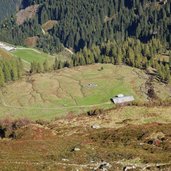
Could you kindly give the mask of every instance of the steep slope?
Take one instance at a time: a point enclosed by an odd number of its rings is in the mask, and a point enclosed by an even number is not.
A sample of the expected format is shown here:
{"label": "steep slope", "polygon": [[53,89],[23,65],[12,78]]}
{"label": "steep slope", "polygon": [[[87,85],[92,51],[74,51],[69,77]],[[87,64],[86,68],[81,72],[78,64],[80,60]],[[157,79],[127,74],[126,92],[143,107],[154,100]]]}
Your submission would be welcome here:
{"label": "steep slope", "polygon": [[16,11],[20,9],[19,8],[21,4],[21,1],[23,0],[1,0],[0,3],[0,21],[1,21],[6,18],[12,16],[10,15],[15,14]]}
{"label": "steep slope", "polygon": [[19,12],[19,9],[25,8],[30,5],[32,4],[33,0],[1,0],[0,3],[0,22],[9,17],[12,15],[16,16],[15,15],[15,14],[18,10]]}
{"label": "steep slope", "polygon": [[[38,0],[34,2],[40,5],[41,7],[35,18],[24,23],[24,25],[19,27],[13,20],[6,24],[10,26],[12,22],[15,31],[8,30],[7,26],[1,31],[0,38],[6,41],[13,41],[18,44],[22,44],[27,37],[38,36],[42,38],[38,46],[49,51],[53,51],[55,47],[59,45],[59,39],[66,47],[75,49],[77,51],[86,46],[90,46],[93,44],[100,44],[106,41],[113,39],[118,41],[123,40],[128,37],[134,36],[144,42],[150,41],[153,37],[158,38],[163,41],[169,46],[171,46],[171,39],[170,34],[171,30],[170,21],[171,14],[170,9],[171,2],[166,0],[166,3],[159,3],[159,1],[147,0],[141,0],[126,2],[128,1],[111,0],[107,1],[101,0],[70,0],[66,1],[54,0]],[[49,36],[43,34],[41,26],[49,20],[54,20],[60,22],[55,27],[49,30]]]}
{"label": "steep slope", "polygon": [[[109,111],[103,111],[103,113],[97,116],[90,117],[83,113],[81,116],[73,116],[71,115],[65,118],[57,119],[51,122],[42,122],[44,121],[31,122],[26,119],[22,119],[13,121],[8,119],[0,122],[1,128],[1,134],[2,140],[0,140],[1,155],[0,160],[1,163],[0,170],[10,170],[17,171],[21,170],[28,171],[69,171],[73,170],[88,171],[100,171],[104,168],[103,170],[114,171],[132,170],[141,171],[171,171],[171,143],[170,145],[171,137],[171,118],[170,114],[171,106],[167,107],[121,107],[117,109]],[[99,125],[99,129],[93,129],[91,126],[95,124]],[[154,123],[155,120],[159,123]]]}
{"label": "steep slope", "polygon": [[21,0],[1,0],[0,3],[0,10],[1,8],[0,13],[0,20],[1,22],[4,18],[8,17],[16,12],[17,8],[18,10],[21,2]]}
{"label": "steep slope", "polygon": [[12,59],[13,58],[11,54],[12,53],[10,53],[5,50],[1,48],[0,49],[0,58],[3,59]]}
{"label": "steep slope", "polygon": [[31,19],[35,17],[38,10],[39,5],[34,5],[30,6],[24,9],[19,11],[16,15],[16,19],[17,17],[16,22],[19,26],[20,25],[23,24],[25,21]]}

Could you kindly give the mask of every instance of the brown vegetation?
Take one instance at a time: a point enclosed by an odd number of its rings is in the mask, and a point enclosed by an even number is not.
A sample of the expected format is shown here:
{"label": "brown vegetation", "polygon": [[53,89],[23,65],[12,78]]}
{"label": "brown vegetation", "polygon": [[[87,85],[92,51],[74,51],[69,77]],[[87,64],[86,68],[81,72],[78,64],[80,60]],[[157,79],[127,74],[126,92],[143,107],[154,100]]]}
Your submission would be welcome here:
{"label": "brown vegetation", "polygon": [[38,37],[36,36],[32,37],[29,37],[25,39],[24,44],[29,47],[36,47],[38,39]]}
{"label": "brown vegetation", "polygon": [[[83,171],[87,171],[97,167],[101,161],[107,161],[112,167],[108,169],[109,171],[116,170],[120,171],[129,166],[134,167],[136,171],[145,170],[168,170],[170,167],[169,163],[171,159],[170,157],[171,148],[170,144],[171,138],[171,124],[167,124],[153,123],[141,125],[131,125],[125,122],[123,127],[118,129],[112,128],[102,128],[97,130],[89,128],[85,129],[73,125],[72,121],[65,126],[61,127],[57,124],[58,121],[53,122],[43,125],[34,124],[26,122],[26,126],[23,126],[24,121],[17,121],[22,123],[15,131],[16,140],[0,141],[1,153],[4,159],[0,158],[0,162],[4,164],[0,166],[0,169],[7,168],[13,168],[13,170],[23,170],[28,165],[29,171],[46,170],[58,170],[65,171],[79,168]],[[3,121],[3,125],[10,125],[11,121]],[[90,122],[95,117],[88,117]],[[8,158],[3,154],[9,154]],[[79,116],[80,120],[83,116]],[[72,118],[73,121],[76,118]],[[76,122],[79,122],[78,118]]]}
{"label": "brown vegetation", "polygon": [[58,24],[58,21],[54,20],[48,20],[47,22],[42,25],[43,30],[46,32],[50,30],[57,24]]}
{"label": "brown vegetation", "polygon": [[31,6],[30,6],[25,9],[19,11],[16,15],[17,19],[16,18],[16,22],[18,25],[22,25],[27,19],[32,19],[36,14],[39,7],[39,5],[33,5]]}

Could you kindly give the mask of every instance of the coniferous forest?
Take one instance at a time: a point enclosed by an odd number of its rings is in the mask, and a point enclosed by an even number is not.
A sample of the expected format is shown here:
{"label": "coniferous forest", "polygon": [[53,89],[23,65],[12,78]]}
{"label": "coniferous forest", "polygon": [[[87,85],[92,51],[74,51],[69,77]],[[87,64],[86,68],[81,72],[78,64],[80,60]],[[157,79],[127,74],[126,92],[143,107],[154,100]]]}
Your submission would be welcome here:
{"label": "coniferous forest", "polygon": [[0,3],[0,9],[1,7],[0,14],[0,21],[4,19],[4,18],[8,18],[9,17],[13,14],[20,8],[21,0],[1,0]]}
{"label": "coniferous forest", "polygon": [[[2,22],[1,27],[0,39],[5,41],[12,42],[16,44],[23,44],[24,39],[29,36],[38,36],[40,39],[37,46],[50,52],[53,52],[57,49],[56,46],[60,46],[60,43],[67,47],[72,48],[76,51],[78,51],[86,46],[90,47],[94,44],[100,45],[100,44],[109,40],[123,41],[130,37],[134,37],[145,43],[154,38],[159,39],[169,47],[171,47],[171,2],[166,0],[161,1],[157,0],[104,0],[66,0],[62,1],[58,0],[36,0],[33,2],[31,0],[27,2],[26,7],[30,4],[39,4],[39,8],[35,17],[26,21],[23,25],[17,25],[15,21],[16,19],[14,16]],[[41,28],[42,24],[46,23],[49,19],[59,21],[53,28],[49,30],[49,34],[44,35]]]}
{"label": "coniferous forest", "polygon": [[[66,62],[62,64],[59,60],[54,65],[54,69],[58,69],[62,67],[69,67],[97,63],[108,63],[119,64],[123,63],[138,68],[144,68],[151,66],[157,69],[162,81],[168,81],[170,78],[170,64],[165,61],[159,61],[157,57],[157,53],[166,53],[170,55],[169,49],[171,48],[171,1],[165,0],[101,0],[33,0],[28,1],[20,1],[19,9],[24,9],[31,5],[39,5],[38,9],[34,17],[25,21],[23,24],[17,24],[15,15],[13,15],[7,19],[1,21],[0,40],[12,43],[18,45],[23,45],[26,38],[35,36],[39,38],[36,47],[48,53],[55,53],[59,51],[64,47],[70,48],[76,53],[73,55],[72,62]],[[51,20],[57,23],[45,33],[42,28],[43,24]],[[33,63],[30,73],[40,72],[42,67],[38,64]],[[45,62],[44,69],[48,70]]]}
{"label": "coniferous forest", "polygon": [[171,0],[0,0],[0,171],[122,171],[171,171]]}
{"label": "coniferous forest", "polygon": [[4,84],[10,81],[15,81],[21,78],[23,73],[23,65],[21,60],[19,59],[10,59],[12,60],[2,59],[4,60],[0,60],[0,87],[3,86],[4,86]]}

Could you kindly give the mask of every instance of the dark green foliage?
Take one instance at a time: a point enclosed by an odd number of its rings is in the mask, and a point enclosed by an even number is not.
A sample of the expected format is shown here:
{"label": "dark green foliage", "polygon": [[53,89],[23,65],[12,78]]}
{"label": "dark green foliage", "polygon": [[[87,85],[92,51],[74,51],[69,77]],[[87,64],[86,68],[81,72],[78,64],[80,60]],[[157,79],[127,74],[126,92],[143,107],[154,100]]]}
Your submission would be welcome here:
{"label": "dark green foliage", "polygon": [[50,69],[49,64],[47,60],[45,60],[45,62],[43,64],[44,71],[46,72],[50,71]]}
{"label": "dark green foliage", "polygon": [[63,46],[60,41],[59,38],[58,38],[54,36],[55,37],[48,35],[42,35],[39,39],[37,47],[47,53],[51,52],[49,53],[53,54],[54,54],[54,53],[62,51],[63,47]]}
{"label": "dark green foliage", "polygon": [[[22,44],[24,39],[29,36],[39,36],[39,40],[38,47],[44,50],[44,51],[53,53],[60,50],[61,46],[61,41],[64,46],[72,48],[77,51],[85,47],[90,47],[94,44],[97,45],[110,40],[122,41],[129,37],[135,37],[143,42],[147,42],[153,38],[157,38],[166,44],[171,47],[171,10],[170,12],[171,2],[169,1],[165,4],[160,4],[158,0],[142,0],[130,1],[110,0],[106,1],[102,0],[69,0],[65,1],[57,0],[35,0],[34,3],[40,4],[38,12],[35,18],[26,22],[21,26],[15,25],[15,19],[12,18],[2,24],[1,27],[0,40],[9,41],[18,44]],[[41,25],[49,20],[57,20],[59,24],[56,24],[55,27],[50,30],[48,35],[43,35]],[[119,54],[117,61],[119,64],[122,57]],[[107,56],[103,62],[109,62]],[[129,55],[133,55],[130,48]],[[131,65],[137,65],[131,61],[130,61]],[[34,4],[31,0],[28,4]],[[146,49],[144,53],[148,53],[148,49]],[[117,52],[120,52],[119,48]]]}
{"label": "dark green foliage", "polygon": [[4,74],[1,67],[0,68],[0,87],[2,87],[4,85],[5,81]]}
{"label": "dark green foliage", "polygon": [[0,3],[0,21],[7,17],[8,17],[15,13],[20,6],[21,0],[1,0]]}
{"label": "dark green foliage", "polygon": [[23,73],[23,65],[20,59],[14,60],[16,59],[11,60],[7,60],[3,59],[4,60],[0,60],[0,86],[1,86],[5,85],[3,84],[10,81],[15,81],[21,78],[21,77]]}
{"label": "dark green foliage", "polygon": [[[169,82],[170,80],[170,67],[168,62],[163,63],[159,62],[159,59],[157,59],[156,55],[165,51],[166,47],[162,45],[160,41],[156,39],[153,39],[147,43],[142,43],[138,40],[130,38],[123,42],[117,43],[115,42],[117,41],[109,41],[106,43],[102,43],[101,45],[97,46],[93,45],[90,49],[85,48],[79,52],[74,56],[73,57],[73,62],[74,66],[84,65],[96,63],[111,63],[115,65],[125,64],[134,67],[142,69],[146,69],[147,67],[151,67],[156,68],[157,72],[158,70],[158,75],[163,82]],[[97,54],[97,50],[98,48],[98,52]]]}
{"label": "dark green foliage", "polygon": [[5,19],[6,18],[10,17],[10,16],[15,14],[19,9],[22,9],[28,7],[30,5],[34,4],[34,0],[0,0],[0,21]]}
{"label": "dark green foliage", "polygon": [[12,80],[11,76],[12,77],[11,75],[12,73],[11,74],[10,64],[6,61],[4,62],[3,63],[3,71],[6,83],[7,82]]}
{"label": "dark green foliage", "polygon": [[[102,0],[68,0],[64,1],[58,0],[30,0],[21,2],[23,8],[33,4],[39,4],[39,8],[35,17],[35,18],[25,21],[23,25],[17,25],[15,16],[1,23],[0,38],[1,40],[16,44],[23,44],[25,38],[33,36],[39,36],[37,47],[44,50],[46,52],[54,53],[60,51],[64,46],[70,48],[71,48],[77,52],[72,58],[72,62],[62,62],[55,60],[53,67],[54,70],[62,68],[97,63],[110,63],[119,65],[123,63],[130,66],[145,69],[151,66],[157,69],[159,77],[162,81],[167,82],[170,80],[170,73],[171,61],[168,66],[167,62],[159,63],[155,55],[165,51],[171,47],[171,1],[167,1],[166,5],[157,0],[135,0],[131,1],[119,0],[110,0],[106,1]],[[2,70],[5,71],[4,80],[16,80],[16,64],[5,65],[3,64]],[[31,73],[47,72],[51,70],[47,60],[43,65],[34,62],[31,66]],[[59,22],[45,34],[42,30],[42,24],[46,23],[49,20],[55,20]],[[136,38],[132,40],[130,37]]]}
{"label": "dark green foliage", "polygon": [[[30,73],[33,74],[37,73],[41,73],[45,70],[44,69],[41,63],[33,61],[31,64],[31,66]],[[46,71],[47,73],[47,70]]]}
{"label": "dark green foliage", "polygon": [[[142,69],[148,69],[146,68],[151,67],[155,68],[158,73],[158,75],[157,75],[160,79],[162,81],[166,83],[170,82],[171,76],[169,63],[165,62],[161,63],[159,57],[158,59],[156,55],[159,53],[165,52],[167,48],[163,45],[162,45],[160,41],[156,39],[153,39],[147,43],[141,43],[140,40],[129,38],[127,40],[119,43],[115,41],[109,41],[98,46],[94,45],[93,46],[89,48],[85,47],[84,49],[72,56],[72,60],[70,62],[66,61],[64,62],[58,61],[57,57],[52,67],[50,67],[47,60],[43,63],[43,68],[42,72],[48,72],[52,70],[57,70],[66,67],[70,68],[71,67],[76,66],[87,65],[97,63],[111,63],[115,65],[119,65],[123,64],[134,67]],[[38,71],[38,67],[39,63],[37,63],[33,62],[31,66],[31,73],[39,73]],[[103,68],[102,67],[99,71],[103,70]]]}

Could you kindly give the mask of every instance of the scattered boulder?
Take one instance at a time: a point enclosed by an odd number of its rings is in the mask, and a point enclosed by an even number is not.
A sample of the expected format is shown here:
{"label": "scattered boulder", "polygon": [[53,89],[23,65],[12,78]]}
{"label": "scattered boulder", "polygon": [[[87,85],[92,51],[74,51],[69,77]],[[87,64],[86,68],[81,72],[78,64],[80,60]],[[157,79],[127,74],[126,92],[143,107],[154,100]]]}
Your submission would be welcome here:
{"label": "scattered boulder", "polygon": [[70,151],[76,152],[80,151],[80,148],[76,147],[74,148]]}
{"label": "scattered boulder", "polygon": [[80,148],[74,148],[74,151],[80,151]]}
{"label": "scattered boulder", "polygon": [[63,158],[62,161],[67,162],[69,162],[69,159],[67,159]]}
{"label": "scattered boulder", "polygon": [[101,161],[101,162],[97,164],[97,165],[94,169],[94,171],[100,170],[101,171],[108,171],[108,169],[109,169],[113,166],[111,164],[105,161]]}
{"label": "scattered boulder", "polygon": [[84,86],[87,88],[93,88],[97,87],[97,84],[93,83],[90,83]]}
{"label": "scattered boulder", "polygon": [[131,171],[136,169],[136,167],[134,166],[125,166],[123,169],[123,171]]}
{"label": "scattered boulder", "polygon": [[91,128],[96,129],[100,129],[101,128],[99,124],[93,124],[91,127]]}

